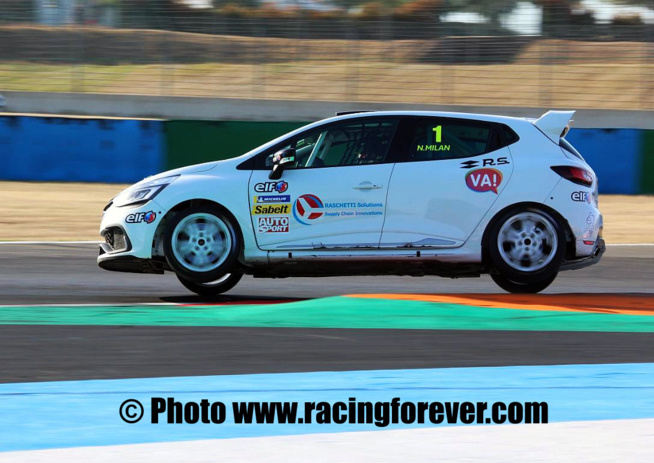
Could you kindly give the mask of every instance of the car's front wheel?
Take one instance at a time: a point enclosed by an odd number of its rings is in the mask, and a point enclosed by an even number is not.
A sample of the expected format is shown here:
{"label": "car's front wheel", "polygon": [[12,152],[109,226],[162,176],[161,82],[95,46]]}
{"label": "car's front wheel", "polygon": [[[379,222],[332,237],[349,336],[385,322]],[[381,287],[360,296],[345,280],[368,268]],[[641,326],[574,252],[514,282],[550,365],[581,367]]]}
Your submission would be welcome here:
{"label": "car's front wheel", "polygon": [[542,291],[554,281],[564,257],[566,245],[565,234],[561,225],[551,214],[543,210],[529,207],[508,211],[495,222],[490,232],[488,244],[488,249],[492,267],[491,276],[500,287],[512,293],[534,293]]}
{"label": "car's front wheel", "polygon": [[540,292],[547,288],[556,278],[557,274],[556,274],[544,279],[539,279],[525,283],[516,282],[509,279],[505,276],[501,274],[491,274],[491,277],[498,286],[508,292],[518,294],[531,294]]}
{"label": "car's front wheel", "polygon": [[241,247],[241,238],[234,225],[224,212],[216,207],[206,206],[198,206],[181,211],[171,218],[166,227],[163,244],[165,257],[169,265],[179,278],[196,283],[207,283],[217,281],[227,274],[234,273],[235,267]]}
{"label": "car's front wheel", "polygon": [[233,288],[242,278],[243,274],[239,272],[233,272],[227,274],[220,278],[212,282],[203,283],[199,283],[184,279],[178,275],[177,276],[182,285],[192,292],[193,292],[201,296],[216,296],[226,292]]}

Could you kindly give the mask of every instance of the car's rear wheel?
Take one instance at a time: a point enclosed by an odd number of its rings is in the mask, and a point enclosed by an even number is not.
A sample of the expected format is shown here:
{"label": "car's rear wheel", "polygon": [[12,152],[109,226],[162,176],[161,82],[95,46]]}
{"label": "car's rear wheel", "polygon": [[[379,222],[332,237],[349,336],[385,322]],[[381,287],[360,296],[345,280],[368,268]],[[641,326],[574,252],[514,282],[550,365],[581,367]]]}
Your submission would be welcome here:
{"label": "car's rear wheel", "polygon": [[227,274],[220,278],[212,282],[203,283],[199,283],[184,279],[184,278],[178,275],[177,276],[182,285],[192,292],[202,296],[216,296],[226,292],[233,288],[242,278],[243,274],[239,272],[233,272]]}
{"label": "car's rear wheel", "polygon": [[511,210],[502,215],[492,226],[489,237],[488,249],[492,267],[491,275],[496,283],[506,291],[518,293],[535,293],[543,290],[554,281],[564,257],[566,245],[564,229],[553,215],[540,209],[531,207]]}
{"label": "car's rear wheel", "polygon": [[208,283],[217,281],[227,274],[233,273],[241,247],[241,238],[231,220],[219,208],[208,206],[198,206],[181,211],[170,219],[166,227],[163,244],[165,257],[172,270],[181,278],[187,281],[198,283]]}

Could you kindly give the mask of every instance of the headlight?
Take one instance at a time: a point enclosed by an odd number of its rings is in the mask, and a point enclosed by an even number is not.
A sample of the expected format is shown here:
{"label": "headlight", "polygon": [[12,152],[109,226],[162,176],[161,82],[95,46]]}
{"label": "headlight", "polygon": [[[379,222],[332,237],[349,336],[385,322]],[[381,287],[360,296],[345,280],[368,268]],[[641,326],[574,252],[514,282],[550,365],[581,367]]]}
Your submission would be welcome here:
{"label": "headlight", "polygon": [[136,204],[137,203],[144,203],[151,200],[165,188],[169,184],[179,177],[179,175],[152,180],[140,182],[125,190],[115,197],[112,204],[118,207]]}

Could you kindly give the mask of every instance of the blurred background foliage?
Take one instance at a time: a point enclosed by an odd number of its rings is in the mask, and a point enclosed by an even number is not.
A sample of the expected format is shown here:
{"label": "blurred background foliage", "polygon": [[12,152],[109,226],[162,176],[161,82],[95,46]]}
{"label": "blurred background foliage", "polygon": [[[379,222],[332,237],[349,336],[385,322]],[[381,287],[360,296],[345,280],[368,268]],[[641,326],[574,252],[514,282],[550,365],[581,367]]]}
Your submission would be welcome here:
{"label": "blurred background foliage", "polygon": [[[570,0],[387,0],[177,0],[1,0],[0,5],[0,23],[31,22],[51,25],[72,24],[98,24],[107,26],[172,30],[188,32],[213,33],[210,24],[231,18],[247,19],[253,22],[253,30],[271,20],[290,22],[294,20],[313,21],[322,26],[325,22],[347,20],[356,22],[375,21],[441,23],[446,16],[467,15],[477,19],[473,21],[446,21],[455,25],[450,30],[444,29],[443,34],[476,35],[510,33],[505,26],[507,15],[527,6],[540,9],[541,24],[539,33],[544,35],[565,34],[564,28],[584,26],[583,30],[570,31],[575,35],[596,36],[595,26],[601,26],[606,34],[606,19],[599,21],[596,15],[597,9],[608,8],[616,11],[607,23],[618,28],[652,26],[642,13],[654,14],[654,0],[596,0],[592,1]],[[404,31],[398,30],[399,37],[410,34],[411,25]],[[54,10],[67,11],[54,18]],[[276,36],[281,34],[276,31],[264,31]],[[627,9],[616,9],[618,5]]]}

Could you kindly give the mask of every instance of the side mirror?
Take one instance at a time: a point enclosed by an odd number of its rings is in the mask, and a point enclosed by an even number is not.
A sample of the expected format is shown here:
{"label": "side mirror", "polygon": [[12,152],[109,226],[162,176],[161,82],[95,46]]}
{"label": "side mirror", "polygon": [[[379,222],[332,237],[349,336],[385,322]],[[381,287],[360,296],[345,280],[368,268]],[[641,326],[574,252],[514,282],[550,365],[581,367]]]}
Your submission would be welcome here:
{"label": "side mirror", "polygon": [[289,165],[295,163],[295,157],[296,151],[292,148],[288,148],[276,152],[273,156],[273,167],[269,175],[269,179],[276,180],[280,179],[285,168]]}

